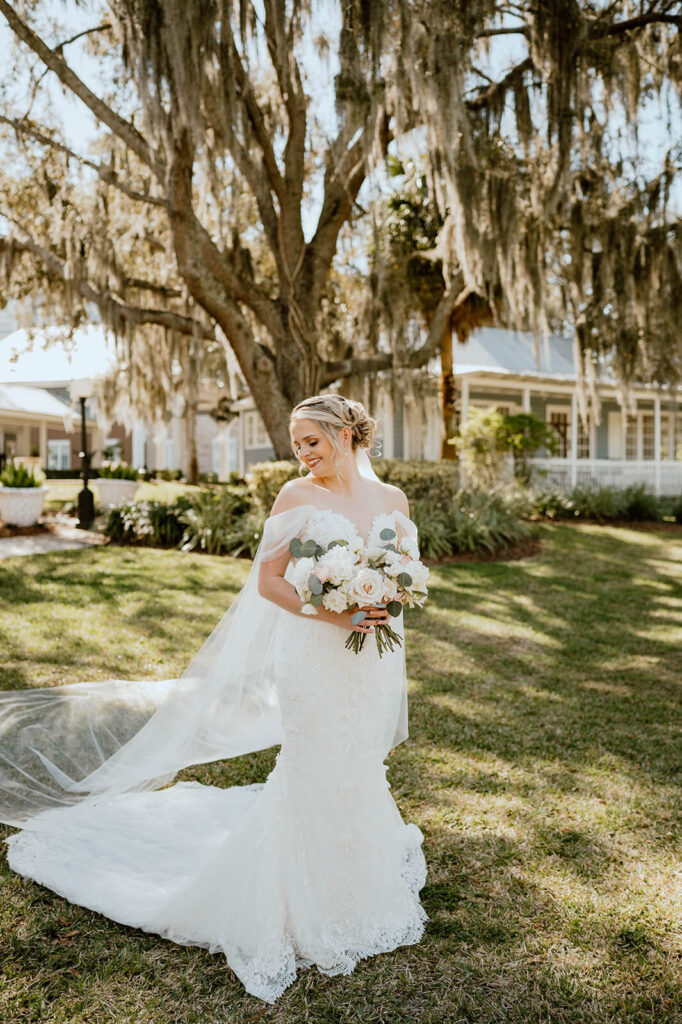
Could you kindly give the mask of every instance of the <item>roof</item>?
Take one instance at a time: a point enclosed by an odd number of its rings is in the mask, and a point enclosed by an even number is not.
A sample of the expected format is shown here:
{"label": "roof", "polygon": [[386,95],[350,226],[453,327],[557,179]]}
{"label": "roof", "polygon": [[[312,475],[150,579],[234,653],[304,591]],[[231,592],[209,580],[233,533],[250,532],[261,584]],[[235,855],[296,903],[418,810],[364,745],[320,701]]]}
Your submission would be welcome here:
{"label": "roof", "polygon": [[96,324],[77,329],[70,338],[64,328],[50,327],[29,331],[18,329],[0,340],[0,382],[49,386],[55,384],[70,384],[72,380],[103,377],[109,372],[115,361],[113,336],[103,326]]}
{"label": "roof", "polygon": [[456,344],[453,353],[455,375],[461,375],[492,371],[514,375],[527,375],[575,380],[572,339],[551,335],[546,341],[540,340],[538,344],[540,360],[536,359],[533,334],[524,332],[516,332],[497,328],[485,327],[473,332],[465,344]]}
{"label": "roof", "polygon": [[40,417],[52,417],[62,419],[73,414],[70,407],[47,391],[41,388],[10,384],[0,384],[0,413],[16,413],[27,414]]}

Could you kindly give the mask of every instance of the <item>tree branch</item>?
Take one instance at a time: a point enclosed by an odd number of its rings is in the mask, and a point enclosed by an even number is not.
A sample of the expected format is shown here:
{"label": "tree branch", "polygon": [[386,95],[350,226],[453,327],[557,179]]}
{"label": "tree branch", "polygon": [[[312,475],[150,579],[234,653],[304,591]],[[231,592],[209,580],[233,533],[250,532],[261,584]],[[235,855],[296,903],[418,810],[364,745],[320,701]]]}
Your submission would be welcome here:
{"label": "tree branch", "polygon": [[63,143],[46,135],[25,122],[10,118],[0,113],[0,123],[4,123],[11,127],[17,132],[28,136],[45,145],[64,153],[80,163],[94,170],[103,181],[116,188],[132,200],[162,207],[167,206],[166,201],[139,192],[119,180],[114,172],[75,152]]}
{"label": "tree branch", "polygon": [[19,224],[23,239],[9,239],[0,237],[0,253],[12,247],[16,250],[26,252],[38,257],[44,266],[49,277],[73,283],[82,297],[96,304],[101,313],[107,317],[113,310],[116,316],[134,326],[149,324],[159,325],[183,334],[199,335],[208,340],[215,340],[215,331],[196,319],[167,310],[136,307],[109,293],[100,292],[86,281],[70,278],[64,261],[49,250],[35,241]]}
{"label": "tree branch", "polygon": [[601,32],[594,34],[592,38],[603,36],[618,36],[652,24],[670,24],[682,29],[682,16],[652,11],[647,13],[634,17],[622,22],[617,22],[604,28]]}
{"label": "tree branch", "polygon": [[153,152],[144,138],[130,122],[126,121],[91,91],[69,66],[60,53],[50,48],[20,17],[11,5],[4,0],[0,0],[0,11],[5,17],[11,29],[43,62],[48,68],[54,72],[63,84],[85,104],[99,121],[105,124],[160,178],[163,174],[163,166],[157,154]]}
{"label": "tree branch", "polygon": [[516,65],[499,80],[494,82],[485,89],[481,90],[477,95],[466,101],[467,108],[472,111],[477,111],[482,109],[490,103],[499,93],[507,90],[513,83],[515,79],[533,68],[533,62],[531,58],[527,57],[520,64]]}

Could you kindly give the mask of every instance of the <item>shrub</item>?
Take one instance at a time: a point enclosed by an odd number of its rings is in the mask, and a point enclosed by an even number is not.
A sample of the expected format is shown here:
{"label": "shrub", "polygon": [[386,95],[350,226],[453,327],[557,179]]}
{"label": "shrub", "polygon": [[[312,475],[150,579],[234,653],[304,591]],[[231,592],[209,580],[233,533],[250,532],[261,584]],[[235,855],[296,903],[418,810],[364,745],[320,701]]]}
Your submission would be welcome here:
{"label": "shrub", "polygon": [[663,513],[663,503],[654,495],[647,491],[643,483],[627,487],[623,492],[622,498],[623,502],[623,518],[630,521],[661,521]]}
{"label": "shrub", "polygon": [[459,490],[447,506],[434,506],[426,501],[415,502],[412,511],[412,516],[418,528],[420,549],[423,556],[428,559],[436,559],[459,552],[472,553],[482,550],[494,553],[527,537],[532,530],[523,517],[528,509],[527,499],[514,488],[499,491]]}
{"label": "shrub", "polygon": [[188,506],[179,518],[185,527],[181,542],[182,550],[193,550],[197,548],[211,554],[222,554],[231,552],[242,543],[243,537],[237,521],[243,517],[248,506],[245,502],[242,490],[226,486],[217,491],[203,490],[188,497]]}
{"label": "shrub", "polygon": [[672,518],[678,523],[682,523],[682,494],[677,498],[672,500],[667,511],[671,518]]}
{"label": "shrub", "polygon": [[121,463],[114,465],[104,463],[99,469],[99,478],[106,479],[118,479],[135,481],[139,479],[139,472],[132,467]]}
{"label": "shrub", "polygon": [[423,558],[435,560],[453,553],[454,547],[454,533],[452,517],[449,509],[442,506],[433,505],[424,500],[413,502],[411,509],[411,516],[418,529],[420,552]]}
{"label": "shrub", "polygon": [[249,471],[249,485],[257,503],[262,510],[268,514],[277,495],[286,482],[299,476],[298,463],[293,460],[280,460],[253,464]]}
{"label": "shrub", "polygon": [[575,515],[584,518],[594,519],[598,522],[624,518],[625,507],[624,490],[609,486],[591,487],[577,486],[570,493],[570,498],[574,505]]}
{"label": "shrub", "polygon": [[42,479],[36,476],[34,470],[19,463],[10,463],[0,474],[0,483],[7,488],[36,488],[42,486]]}
{"label": "shrub", "polygon": [[134,544],[157,547],[176,547],[182,539],[185,527],[180,518],[186,507],[186,500],[182,498],[172,505],[156,501],[148,501],[123,504],[108,509],[104,530],[105,535],[112,541],[122,544]]}
{"label": "shrub", "polygon": [[530,491],[530,499],[531,515],[554,520],[567,519],[572,518],[577,514],[573,500],[571,496],[557,488],[552,488],[544,491]]}
{"label": "shrub", "polygon": [[426,502],[433,506],[449,505],[459,486],[459,475],[456,463],[443,460],[438,462],[419,460],[406,460],[377,458],[372,460],[372,465],[377,475],[382,481],[398,487],[405,492],[411,506],[415,503]]}

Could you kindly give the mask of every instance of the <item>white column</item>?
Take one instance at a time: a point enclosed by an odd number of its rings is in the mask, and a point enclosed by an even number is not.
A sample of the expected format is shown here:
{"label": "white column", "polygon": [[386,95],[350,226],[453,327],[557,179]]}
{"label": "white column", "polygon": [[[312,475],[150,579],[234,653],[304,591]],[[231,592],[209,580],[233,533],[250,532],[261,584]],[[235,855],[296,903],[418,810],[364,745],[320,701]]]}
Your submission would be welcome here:
{"label": "white column", "polygon": [[571,486],[575,487],[577,480],[577,457],[578,435],[578,400],[577,391],[573,390],[572,396],[570,434],[570,466]]}
{"label": "white column", "polygon": [[138,469],[143,468],[145,464],[145,460],[147,433],[147,428],[143,421],[139,419],[135,419],[133,423],[131,434],[131,445],[132,463],[133,467]]}
{"label": "white column", "polygon": [[531,392],[530,385],[525,385],[523,388],[523,412],[529,414],[531,411]]}
{"label": "white column", "polygon": [[467,377],[463,376],[461,379],[461,396],[460,419],[460,426],[464,424],[468,418],[469,398],[469,382]]}
{"label": "white column", "polygon": [[47,437],[47,425],[46,421],[42,420],[39,425],[39,447],[40,463],[42,468],[47,468],[48,462]]}
{"label": "white column", "polygon": [[654,396],[654,447],[655,469],[655,494],[658,496],[661,492],[661,410],[660,395]]}

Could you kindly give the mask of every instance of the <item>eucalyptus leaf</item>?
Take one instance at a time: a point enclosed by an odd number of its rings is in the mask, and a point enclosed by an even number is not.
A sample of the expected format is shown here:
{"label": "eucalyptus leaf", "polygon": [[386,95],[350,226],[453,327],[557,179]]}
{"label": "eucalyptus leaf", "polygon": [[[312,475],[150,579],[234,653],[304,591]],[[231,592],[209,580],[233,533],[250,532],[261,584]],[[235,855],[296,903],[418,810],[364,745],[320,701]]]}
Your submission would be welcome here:
{"label": "eucalyptus leaf", "polygon": [[383,546],[386,551],[391,551],[396,552],[397,550],[396,546],[394,544],[390,543],[388,544],[384,544]]}
{"label": "eucalyptus leaf", "polygon": [[320,560],[318,559],[325,553],[325,549],[321,546],[318,544],[315,549],[314,556],[316,560]]}
{"label": "eucalyptus leaf", "polygon": [[398,575],[397,580],[398,584],[404,587],[410,587],[413,581],[409,573],[405,572],[402,572]]}
{"label": "eucalyptus leaf", "polygon": [[396,531],[390,528],[384,528],[380,533],[380,539],[385,540],[391,540],[396,537]]}
{"label": "eucalyptus leaf", "polygon": [[353,625],[357,625],[363,621],[367,617],[365,611],[359,610],[351,616],[351,622]]}
{"label": "eucalyptus leaf", "polygon": [[334,547],[341,546],[348,546],[348,541],[344,539],[335,539],[330,542],[328,546],[328,551]]}
{"label": "eucalyptus leaf", "polygon": [[314,607],[319,607],[322,603],[323,597],[322,593],[313,593],[311,597],[310,602]]}
{"label": "eucalyptus leaf", "polygon": [[302,554],[302,550],[303,546],[300,538],[296,537],[291,540],[289,547],[289,551],[294,558],[299,558]]}
{"label": "eucalyptus leaf", "polygon": [[315,553],[317,547],[317,543],[311,539],[304,542],[301,550],[304,557],[312,557]]}
{"label": "eucalyptus leaf", "polygon": [[393,617],[396,617],[400,615],[403,607],[401,602],[393,600],[388,603],[386,607],[387,612]]}
{"label": "eucalyptus leaf", "polygon": [[318,595],[322,594],[323,590],[323,586],[320,580],[315,574],[310,577],[309,583],[310,589],[313,595]]}

